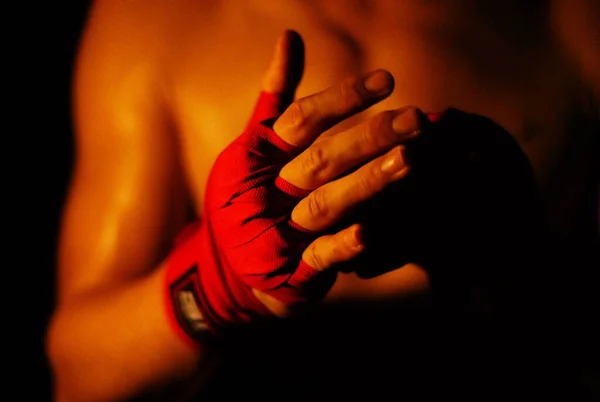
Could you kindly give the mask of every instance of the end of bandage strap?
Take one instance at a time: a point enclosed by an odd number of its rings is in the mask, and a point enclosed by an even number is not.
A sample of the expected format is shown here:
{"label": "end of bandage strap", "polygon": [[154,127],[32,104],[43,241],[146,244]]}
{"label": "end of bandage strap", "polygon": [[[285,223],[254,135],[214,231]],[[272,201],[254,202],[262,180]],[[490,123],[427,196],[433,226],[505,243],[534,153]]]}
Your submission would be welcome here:
{"label": "end of bandage strap", "polygon": [[307,284],[316,276],[322,272],[314,268],[308,264],[302,259],[298,267],[294,273],[288,281],[288,284],[293,287],[297,287],[298,288]]}
{"label": "end of bandage strap", "polygon": [[279,115],[281,112],[283,99],[281,94],[277,93],[273,93],[265,91],[261,91],[247,126],[248,127],[264,120],[272,118]]}
{"label": "end of bandage strap", "polygon": [[438,112],[434,113],[429,113],[428,112],[427,117],[430,121],[430,122],[435,123],[441,119],[444,114],[444,112]]}
{"label": "end of bandage strap", "polygon": [[275,186],[282,191],[288,195],[295,198],[301,199],[309,195],[311,190],[302,189],[290,183],[286,180],[278,176],[275,180]]}
{"label": "end of bandage strap", "polygon": [[167,314],[170,325],[175,331],[178,337],[193,350],[197,350],[204,343],[208,341],[214,336],[214,332],[200,308],[201,302],[201,298],[198,288],[198,275],[196,266],[192,266],[189,270],[184,273],[178,280],[165,286],[165,305],[167,309]]}
{"label": "end of bandage strap", "polygon": [[266,119],[266,121],[259,123],[254,124],[249,126],[246,130],[246,134],[251,134],[252,137],[259,138],[266,141],[285,153],[294,155],[299,153],[301,149],[294,145],[290,144],[285,141],[275,133],[273,129],[265,124],[270,121]]}

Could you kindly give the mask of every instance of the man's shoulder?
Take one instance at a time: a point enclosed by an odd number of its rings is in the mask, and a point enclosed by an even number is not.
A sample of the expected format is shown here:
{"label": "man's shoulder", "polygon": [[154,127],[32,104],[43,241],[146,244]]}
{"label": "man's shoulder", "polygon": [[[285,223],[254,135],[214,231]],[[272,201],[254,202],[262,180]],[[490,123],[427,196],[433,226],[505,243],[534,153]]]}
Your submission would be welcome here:
{"label": "man's shoulder", "polygon": [[[130,139],[132,135],[146,135],[163,120],[168,120],[169,108],[165,108],[165,104],[169,75],[178,59],[173,56],[188,25],[195,19],[202,25],[202,20],[197,9],[202,7],[201,3],[190,0],[173,1],[155,0],[94,0],[90,5],[78,49],[72,78],[75,118],[92,126],[100,120],[111,125],[112,132],[126,134]],[[195,12],[189,11],[193,5]]]}
{"label": "man's shoulder", "polygon": [[177,25],[177,19],[179,12],[176,6],[177,2],[154,0],[95,0],[90,7],[84,33],[86,34],[88,39],[103,43],[109,48],[113,49],[126,48],[129,52],[122,55],[141,53],[148,54],[163,47],[166,40],[171,34],[173,27]]}
{"label": "man's shoulder", "polygon": [[89,13],[90,21],[108,19],[118,26],[124,24],[129,25],[132,30],[144,32],[151,30],[158,34],[163,29],[173,29],[182,28],[182,23],[193,17],[196,22],[202,23],[204,19],[208,18],[216,12],[222,11],[227,4],[216,0],[203,1],[191,0],[172,1],[158,0],[93,0],[90,5]]}
{"label": "man's shoulder", "polygon": [[155,82],[156,73],[163,75],[164,71],[170,69],[178,58],[172,56],[185,37],[186,32],[190,29],[197,33],[210,18],[216,7],[213,1],[201,2],[189,0],[175,1],[153,0],[94,0],[90,7],[79,49],[78,62],[82,62],[93,70],[102,70],[104,75],[134,76],[140,79],[152,75]]}

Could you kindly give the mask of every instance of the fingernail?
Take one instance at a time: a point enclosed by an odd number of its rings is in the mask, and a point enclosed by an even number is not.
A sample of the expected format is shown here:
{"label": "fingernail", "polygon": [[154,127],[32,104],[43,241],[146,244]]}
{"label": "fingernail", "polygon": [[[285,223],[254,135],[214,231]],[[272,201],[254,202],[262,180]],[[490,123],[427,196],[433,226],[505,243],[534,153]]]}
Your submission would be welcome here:
{"label": "fingernail", "polygon": [[374,93],[380,93],[385,91],[387,92],[391,87],[393,83],[392,75],[385,71],[380,70],[373,73],[366,77],[364,81],[364,85],[367,90]]}
{"label": "fingernail", "polygon": [[363,248],[364,244],[362,238],[362,231],[360,226],[357,226],[346,235],[346,239],[347,243],[353,251],[354,250],[359,250]]}
{"label": "fingernail", "polygon": [[394,173],[402,170],[405,166],[403,162],[402,151],[398,147],[392,151],[385,157],[381,163],[380,168],[383,172],[388,173]]}
{"label": "fingernail", "polygon": [[414,109],[407,109],[409,110],[404,110],[394,117],[392,124],[392,128],[394,132],[401,134],[411,134],[419,131],[419,117],[418,113],[414,113]]}

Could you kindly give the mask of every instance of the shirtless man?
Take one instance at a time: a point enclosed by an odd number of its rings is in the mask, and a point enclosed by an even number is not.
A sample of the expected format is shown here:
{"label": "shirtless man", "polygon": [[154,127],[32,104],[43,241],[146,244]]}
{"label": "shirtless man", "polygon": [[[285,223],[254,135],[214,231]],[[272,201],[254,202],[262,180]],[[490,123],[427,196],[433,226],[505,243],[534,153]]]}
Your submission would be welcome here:
{"label": "shirtless man", "polygon": [[[93,4],[80,49],[74,83],[74,111],[77,140],[76,168],[64,216],[60,256],[58,303],[48,335],[48,350],[55,377],[55,396],[58,401],[110,401],[162,396],[165,401],[210,387],[215,351],[208,346],[192,349],[174,332],[165,313],[162,287],[172,239],[188,220],[190,202],[195,216],[202,216],[207,179],[217,155],[242,132],[260,91],[282,89],[282,50],[268,69],[274,43],[286,28],[299,32],[305,43],[305,71],[295,96],[303,98],[340,85],[341,77],[358,77],[382,67],[389,71],[396,81],[393,93],[382,100],[362,100],[367,110],[343,120],[335,129],[339,133],[371,120],[381,112],[415,104],[422,111],[438,111],[452,107],[491,118],[512,134],[528,157],[541,190],[548,222],[564,238],[597,237],[597,177],[593,171],[597,140],[592,129],[597,123],[600,88],[599,2],[580,0],[479,2],[475,1],[336,1],[322,2],[155,0],[98,0]],[[249,357],[246,364],[254,373],[233,374],[220,385],[219,393],[242,388],[251,397],[284,399],[301,395],[314,398],[350,394],[364,383],[336,377],[339,356],[365,356],[353,333],[337,337],[338,347],[323,329],[304,333],[327,350],[306,372],[305,366],[281,365],[260,377],[265,365],[253,366],[261,356]],[[414,264],[366,281],[351,273],[339,275],[324,304],[375,300],[427,293],[429,285],[427,271]],[[376,389],[391,389],[401,397],[408,385],[380,367],[391,364],[392,371],[414,353],[410,340],[384,345],[366,344],[377,353],[391,353],[372,362],[382,366],[355,367],[346,359],[347,372],[384,371],[371,395],[390,395]],[[274,381],[307,375],[291,393],[278,398]],[[344,106],[349,100],[329,96],[322,105],[325,109]],[[325,393],[325,384],[332,386],[339,394]],[[302,167],[296,166],[291,174],[300,177]],[[391,334],[380,338],[381,343],[393,341]],[[284,350],[293,362],[294,350]],[[265,381],[256,385],[247,376]],[[336,92],[352,98],[350,90]]]}

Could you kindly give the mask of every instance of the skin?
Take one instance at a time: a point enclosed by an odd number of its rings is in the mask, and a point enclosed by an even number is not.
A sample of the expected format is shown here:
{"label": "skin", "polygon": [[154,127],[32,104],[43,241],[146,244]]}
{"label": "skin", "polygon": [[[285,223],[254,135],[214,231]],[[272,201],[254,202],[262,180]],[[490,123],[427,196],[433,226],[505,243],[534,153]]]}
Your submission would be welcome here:
{"label": "skin", "polygon": [[[191,350],[169,329],[161,297],[162,275],[171,240],[191,214],[201,217],[205,183],[217,154],[243,130],[260,89],[272,90],[291,85],[281,70],[286,58],[285,46],[272,58],[273,45],[283,30],[292,28],[302,35],[306,49],[306,70],[295,94],[302,99],[331,87],[344,97],[321,96],[323,108],[348,107],[353,91],[340,91],[340,77],[359,77],[369,71],[385,67],[395,79],[395,89],[380,102],[358,98],[367,109],[342,121],[327,134],[349,133],[361,124],[377,124],[379,117],[410,104],[424,111],[439,111],[451,106],[494,119],[515,137],[531,161],[542,194],[548,220],[554,230],[565,236],[578,236],[582,222],[598,223],[584,206],[598,186],[590,185],[595,136],[577,122],[596,122],[600,90],[600,52],[595,22],[600,14],[596,2],[551,0],[529,10],[520,10],[522,2],[502,2],[487,9],[476,1],[448,2],[286,2],[205,2],[182,0],[178,2],[98,0],[92,8],[79,53],[73,88],[77,151],[76,165],[63,219],[58,278],[58,302],[48,334],[48,350],[56,381],[55,396],[58,401],[121,400],[153,391],[185,393],[191,383],[200,388],[212,369],[211,349]],[[371,280],[362,280],[351,274],[340,275],[326,302],[363,301],[427,293],[428,277],[419,266],[408,266]],[[353,256],[352,228],[333,239],[321,239],[317,252],[323,268]],[[316,228],[330,223],[313,219],[308,205],[298,205],[293,218]],[[292,181],[306,177],[306,163],[295,161],[281,173]],[[289,128],[290,111],[274,127],[280,136],[298,136],[298,127]],[[369,191],[386,184],[391,177],[370,171],[361,173],[375,178]],[[306,185],[316,188],[332,179],[326,175]],[[383,145],[393,153],[402,141],[394,139]],[[404,127],[407,133],[416,128],[409,118]],[[342,153],[338,142],[328,148]]]}

